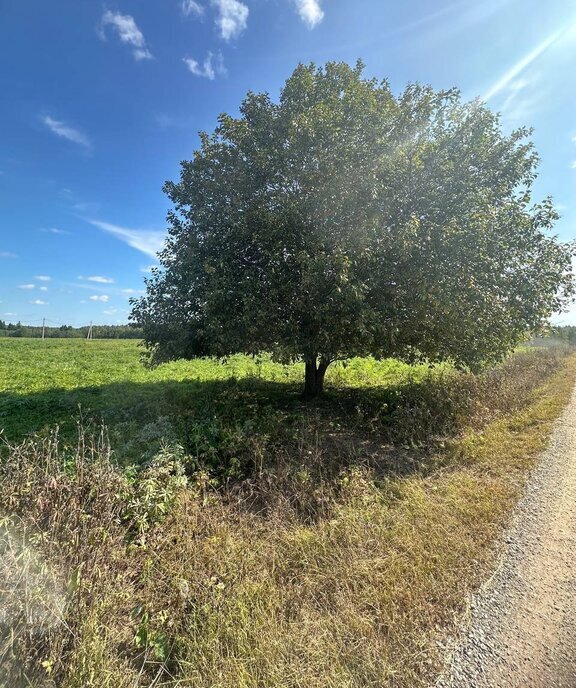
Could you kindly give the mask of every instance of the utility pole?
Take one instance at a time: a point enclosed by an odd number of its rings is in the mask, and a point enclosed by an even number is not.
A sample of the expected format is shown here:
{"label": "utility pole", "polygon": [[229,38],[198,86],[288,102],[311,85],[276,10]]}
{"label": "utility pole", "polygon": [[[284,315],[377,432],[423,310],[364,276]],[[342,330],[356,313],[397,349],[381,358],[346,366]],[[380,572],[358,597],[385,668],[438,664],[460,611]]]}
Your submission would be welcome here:
{"label": "utility pole", "polygon": [[87,340],[91,340],[93,338],[92,331],[92,320],[90,323],[89,329],[87,335]]}
{"label": "utility pole", "polygon": [[43,318],[42,331],[42,340],[46,339],[45,338],[45,318]]}

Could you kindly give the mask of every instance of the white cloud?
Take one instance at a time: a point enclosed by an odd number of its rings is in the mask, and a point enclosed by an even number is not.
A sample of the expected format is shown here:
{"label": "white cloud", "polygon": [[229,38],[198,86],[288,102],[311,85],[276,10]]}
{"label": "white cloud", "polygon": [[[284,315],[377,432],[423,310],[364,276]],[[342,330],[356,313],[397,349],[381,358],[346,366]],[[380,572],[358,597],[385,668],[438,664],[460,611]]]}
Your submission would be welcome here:
{"label": "white cloud", "polygon": [[98,228],[116,237],[133,248],[155,258],[157,254],[164,248],[165,232],[156,230],[131,229],[100,221],[87,219],[86,221]]}
{"label": "white cloud", "polygon": [[104,302],[104,303],[108,302],[110,297],[109,296],[105,294],[100,294],[102,295],[91,295],[89,298],[90,300],[95,301]]}
{"label": "white cloud", "polygon": [[144,36],[136,24],[134,18],[129,15],[124,15],[107,10],[103,15],[101,22],[102,28],[100,32],[100,37],[105,40],[104,28],[108,25],[112,26],[117,33],[121,41],[133,47],[133,55],[136,60],[150,59],[153,57],[146,46],[146,42]]}
{"label": "white cloud", "polygon": [[17,314],[13,312],[6,312],[2,315],[7,316],[16,316]]}
{"label": "white cloud", "polygon": [[21,289],[28,290],[34,289],[36,285],[35,284],[27,283],[29,284],[25,284],[19,285],[20,290]]}
{"label": "white cloud", "polygon": [[148,59],[152,59],[153,57],[149,50],[145,48],[146,49],[136,49],[132,52],[134,56],[137,61]]}
{"label": "white cloud", "polygon": [[190,72],[196,76],[203,77],[213,80],[215,79],[216,75],[226,75],[226,70],[223,63],[223,59],[220,53],[214,58],[214,56],[210,51],[202,64],[191,58],[183,58],[183,61],[187,66]]}
{"label": "white cloud", "polygon": [[39,289],[39,290],[43,292],[47,292],[48,291],[48,287],[44,286],[40,286]]}
{"label": "white cloud", "polygon": [[143,294],[145,290],[138,289],[128,288],[120,290],[122,293],[128,295],[132,295]]}
{"label": "white cloud", "polygon": [[0,258],[14,258],[18,257],[13,253],[8,251],[0,251]]}
{"label": "white cloud", "polygon": [[204,7],[200,4],[194,0],[182,0],[181,7],[183,14],[186,16],[192,15],[201,16],[204,14]]}
{"label": "white cloud", "polygon": [[47,305],[47,302],[43,300],[39,299],[34,299],[36,300],[30,301],[31,304],[36,305]]}
{"label": "white cloud", "polygon": [[155,265],[149,265],[141,267],[140,270],[142,273],[151,274],[153,268],[158,267],[158,266],[154,264]]}
{"label": "white cloud", "polygon": [[303,22],[311,29],[323,20],[324,16],[324,13],[320,5],[320,0],[295,0],[296,7],[299,15]]}
{"label": "white cloud", "polygon": [[43,228],[39,231],[41,231],[45,233],[60,234],[60,235],[69,234],[70,232],[57,228]]}
{"label": "white cloud", "polygon": [[33,278],[36,279],[36,280],[45,282],[47,281],[51,281],[51,277],[46,275],[38,275]]}
{"label": "white cloud", "polygon": [[576,169],[576,160],[572,161],[571,165],[571,169]]}
{"label": "white cloud", "polygon": [[80,131],[60,121],[56,120],[49,116],[45,116],[40,119],[43,123],[51,132],[60,137],[89,149],[91,148],[90,140]]}
{"label": "white cloud", "polygon": [[571,140],[574,143],[576,143],[576,135],[572,137]]}
{"label": "white cloud", "polygon": [[218,9],[218,16],[215,22],[223,39],[227,41],[240,35],[246,29],[249,10],[247,6],[238,0],[212,0],[212,5]]}
{"label": "white cloud", "polygon": [[78,279],[92,282],[97,283],[107,284],[111,284],[116,281],[112,278],[96,275],[86,277],[82,276],[78,276]]}
{"label": "white cloud", "polygon": [[115,308],[111,308],[109,309],[105,309],[103,312],[104,314],[109,315],[115,314],[117,311],[117,309]]}

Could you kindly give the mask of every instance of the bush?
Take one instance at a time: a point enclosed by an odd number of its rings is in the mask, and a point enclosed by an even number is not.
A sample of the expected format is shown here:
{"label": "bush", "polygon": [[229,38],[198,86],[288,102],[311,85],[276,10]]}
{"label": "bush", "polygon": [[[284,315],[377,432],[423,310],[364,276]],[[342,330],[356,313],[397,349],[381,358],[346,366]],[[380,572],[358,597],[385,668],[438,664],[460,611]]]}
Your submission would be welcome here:
{"label": "bush", "polygon": [[438,372],[431,368],[429,374],[418,380],[409,380],[405,383],[357,395],[356,402],[360,425],[370,424],[374,431],[382,432],[390,442],[399,445],[434,445],[439,441],[456,434],[467,427],[479,428],[500,414],[513,412],[530,403],[534,391],[554,372],[560,368],[568,352],[562,347],[552,349],[527,351],[512,356],[501,365],[479,374],[467,373],[445,368]]}
{"label": "bush", "polygon": [[[17,686],[136,686],[142,662],[142,620],[126,613],[127,602],[136,597],[138,570],[142,570],[147,532],[162,521],[178,493],[185,485],[181,448],[165,449],[141,469],[121,470],[112,463],[110,450],[103,435],[95,439],[82,435],[75,453],[71,454],[60,446],[56,432],[44,438],[36,438],[9,448],[0,470],[0,492],[4,513],[0,526],[1,579],[0,608],[0,686],[13,688]],[[160,641],[151,633],[145,648]],[[127,650],[118,656],[118,644],[125,644]]]}

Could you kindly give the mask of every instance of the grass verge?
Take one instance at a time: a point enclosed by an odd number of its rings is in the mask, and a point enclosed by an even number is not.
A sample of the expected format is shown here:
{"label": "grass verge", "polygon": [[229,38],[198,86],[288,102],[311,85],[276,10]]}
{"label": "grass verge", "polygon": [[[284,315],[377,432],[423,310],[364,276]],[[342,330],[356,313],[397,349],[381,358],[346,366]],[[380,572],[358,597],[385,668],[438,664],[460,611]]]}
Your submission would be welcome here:
{"label": "grass verge", "polygon": [[[513,362],[483,378],[454,375],[397,390],[367,394],[359,410],[359,397],[348,395],[312,410],[291,442],[253,444],[252,452],[265,451],[246,478],[215,484],[213,472],[195,464],[192,472],[184,449],[168,448],[139,470],[119,468],[112,460],[105,436],[90,440],[84,435],[75,451],[63,450],[54,435],[11,446],[0,468],[0,496],[5,511],[2,526],[2,678],[5,686],[38,686],[134,688],[144,686],[348,688],[394,686],[405,688],[428,685],[442,663],[442,640],[458,620],[468,591],[479,583],[493,556],[493,546],[555,421],[569,397],[576,374],[576,358],[544,353]],[[351,420],[344,430],[326,427],[335,407]]]}

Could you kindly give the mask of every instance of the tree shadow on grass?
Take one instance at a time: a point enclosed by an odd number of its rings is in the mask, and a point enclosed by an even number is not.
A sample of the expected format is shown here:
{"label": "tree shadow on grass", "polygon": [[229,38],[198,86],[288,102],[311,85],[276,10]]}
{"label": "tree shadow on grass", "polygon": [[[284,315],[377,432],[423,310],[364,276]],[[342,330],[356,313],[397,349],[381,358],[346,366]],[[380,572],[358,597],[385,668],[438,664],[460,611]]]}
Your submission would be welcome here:
{"label": "tree shadow on grass", "polygon": [[75,449],[79,432],[98,434],[102,426],[106,427],[115,459],[120,465],[145,464],[156,456],[163,446],[181,445],[185,467],[193,481],[206,475],[211,486],[218,485],[221,496],[261,514],[284,503],[300,518],[312,521],[326,514],[343,484],[358,467],[366,468],[371,481],[387,483],[388,478],[413,474],[426,475],[453,460],[450,450],[442,451],[441,443],[459,435],[464,428],[481,428],[498,414],[514,411],[528,403],[533,393],[561,364],[555,359],[537,361],[534,357],[515,358],[511,363],[478,376],[456,373],[434,373],[417,380],[407,378],[387,385],[356,388],[329,386],[322,398],[304,404],[300,399],[301,386],[290,382],[270,381],[254,377],[204,381],[119,382],[69,390],[55,388],[30,394],[0,393],[0,427],[6,440],[17,443],[31,433],[44,432],[58,425],[62,442]]}
{"label": "tree shadow on grass", "polygon": [[415,389],[428,383],[409,382],[386,386],[354,389],[341,387],[328,388],[323,398],[304,404],[300,398],[301,386],[293,383],[268,381],[257,377],[211,381],[116,382],[106,385],[66,389],[56,388],[28,394],[0,393],[0,427],[7,442],[19,442],[32,433],[40,433],[57,426],[63,442],[74,446],[80,428],[93,432],[103,425],[107,428],[116,459],[120,464],[141,463],[153,457],[163,444],[180,444],[198,466],[205,466],[221,477],[244,478],[274,461],[274,456],[301,456],[313,452],[325,454],[325,463],[337,471],[346,463],[371,460],[381,453],[390,470],[400,473],[413,469],[413,462],[406,459],[405,452],[390,452],[391,441],[398,447],[406,444],[394,423],[398,410]]}

